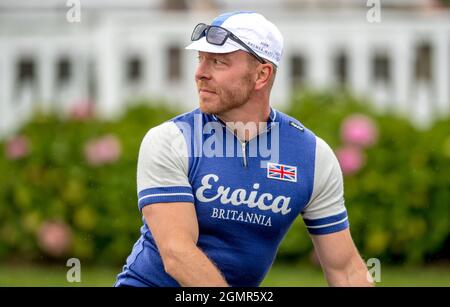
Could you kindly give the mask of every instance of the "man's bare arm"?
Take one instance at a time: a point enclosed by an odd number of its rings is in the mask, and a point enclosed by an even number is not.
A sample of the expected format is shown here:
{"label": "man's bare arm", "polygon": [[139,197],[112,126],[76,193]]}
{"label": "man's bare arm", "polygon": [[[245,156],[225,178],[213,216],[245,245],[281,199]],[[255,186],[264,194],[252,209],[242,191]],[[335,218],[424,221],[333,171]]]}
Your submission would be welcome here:
{"label": "man's bare arm", "polygon": [[365,264],[361,258],[353,242],[349,229],[346,229],[335,233],[324,235],[311,235],[316,252],[329,285],[332,286],[374,286]]}
{"label": "man's bare arm", "polygon": [[183,286],[228,286],[226,281],[219,270],[212,262],[197,246],[199,231],[197,218],[194,205],[191,203],[159,203],[146,206],[141,210],[154,238],[163,261],[165,271]]}

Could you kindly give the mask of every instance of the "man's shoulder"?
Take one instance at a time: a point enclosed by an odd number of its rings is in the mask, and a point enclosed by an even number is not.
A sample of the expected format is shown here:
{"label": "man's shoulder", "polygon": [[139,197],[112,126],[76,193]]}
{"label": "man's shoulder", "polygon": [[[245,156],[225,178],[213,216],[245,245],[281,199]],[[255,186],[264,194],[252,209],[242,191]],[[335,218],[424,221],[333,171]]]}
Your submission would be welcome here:
{"label": "man's shoulder", "polygon": [[176,116],[156,126],[152,127],[148,130],[146,135],[152,136],[153,135],[157,135],[164,138],[168,138],[172,136],[181,132],[179,127],[180,123],[187,123],[189,124],[194,121],[195,114],[201,114],[198,108],[193,110]]}
{"label": "man's shoulder", "polygon": [[276,110],[276,115],[278,118],[278,120],[275,116],[275,121],[278,122],[285,132],[289,133],[290,134],[300,135],[311,138],[316,138],[316,136],[314,132],[306,127],[300,120],[278,110]]}
{"label": "man's shoulder", "polygon": [[[290,140],[294,141],[296,140],[307,139],[312,142],[310,143],[315,145],[316,150],[320,155],[329,156],[327,157],[333,156],[333,151],[330,146],[325,140],[318,136],[301,122],[297,119],[289,115],[277,110],[277,115],[280,116],[279,120],[284,127],[290,137]],[[301,135],[303,137],[297,137]]]}
{"label": "man's shoulder", "polygon": [[188,123],[193,123],[195,117],[197,116],[201,116],[203,115],[199,108],[197,108],[193,110],[179,115],[169,120],[168,121],[168,122],[172,122],[176,124],[181,123],[179,122]]}

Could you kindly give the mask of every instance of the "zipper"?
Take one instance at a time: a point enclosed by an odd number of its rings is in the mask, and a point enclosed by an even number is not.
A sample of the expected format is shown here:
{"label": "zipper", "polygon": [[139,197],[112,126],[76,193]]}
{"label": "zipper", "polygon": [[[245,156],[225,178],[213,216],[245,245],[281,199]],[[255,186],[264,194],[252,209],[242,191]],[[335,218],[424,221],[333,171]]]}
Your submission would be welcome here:
{"label": "zipper", "polygon": [[227,130],[231,133],[233,134],[236,139],[241,145],[242,154],[243,158],[243,167],[247,169],[248,163],[246,152],[246,145],[254,138],[264,133],[268,133],[272,128],[273,127],[273,123],[272,121],[266,129],[266,130],[253,137],[253,138],[247,141],[241,142],[240,140],[235,134],[232,130],[230,130],[224,122],[218,118],[217,119],[222,125]]}
{"label": "zipper", "polygon": [[244,168],[246,168],[248,164],[247,161],[246,150],[246,146],[247,142],[242,142],[244,143],[241,143],[242,152],[243,156],[243,164]]}
{"label": "zipper", "polygon": [[[242,142],[235,136],[235,137],[237,140],[241,145],[242,154],[243,158],[243,167],[246,168],[247,168],[248,164],[248,161],[246,151],[246,146],[250,141],[259,136],[263,133],[268,133],[271,129],[273,127],[273,123],[271,123],[267,128],[266,130],[247,141]],[[227,126],[226,129],[228,129]],[[229,130],[230,132],[232,131],[230,130]],[[234,134],[233,131],[232,133]]]}

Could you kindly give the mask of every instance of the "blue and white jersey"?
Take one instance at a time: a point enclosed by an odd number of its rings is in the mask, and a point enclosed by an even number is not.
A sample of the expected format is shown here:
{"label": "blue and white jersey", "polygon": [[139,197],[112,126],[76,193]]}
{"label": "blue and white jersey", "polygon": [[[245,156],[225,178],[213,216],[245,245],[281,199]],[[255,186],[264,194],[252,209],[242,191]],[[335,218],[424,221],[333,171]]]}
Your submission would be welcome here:
{"label": "blue and white jersey", "polygon": [[[349,226],[344,202],[342,173],[336,157],[329,146],[295,119],[271,108],[270,120],[258,136],[246,142],[240,142],[230,129],[215,116],[205,114],[197,110],[186,113],[149,130],[142,142],[139,154],[137,174],[138,206],[141,211],[144,206],[160,203],[186,202],[194,204],[198,220],[199,230],[198,247],[206,254],[222,273],[230,286],[259,286],[274,261],[280,243],[295,219],[300,215],[310,233],[316,235],[327,234],[343,230]],[[118,276],[116,285],[160,286],[180,286],[177,282],[164,271],[164,266],[151,232],[143,218],[144,224],[141,229],[141,236],[135,244],[123,270]]]}

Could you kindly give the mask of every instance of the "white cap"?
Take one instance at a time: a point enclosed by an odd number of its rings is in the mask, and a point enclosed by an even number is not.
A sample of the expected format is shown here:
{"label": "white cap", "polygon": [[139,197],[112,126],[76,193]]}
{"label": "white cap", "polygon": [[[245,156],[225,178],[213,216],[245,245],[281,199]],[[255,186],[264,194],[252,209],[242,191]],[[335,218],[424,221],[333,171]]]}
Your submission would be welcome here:
{"label": "white cap", "polygon": [[[245,43],[256,53],[263,58],[279,66],[283,50],[283,39],[282,35],[276,26],[260,14],[253,12],[232,12],[219,15],[214,19],[211,25],[220,26],[230,31]],[[220,46],[209,44],[206,40],[206,36],[202,38],[191,43],[186,49],[215,53],[227,53],[239,50],[248,51],[238,43],[228,38],[224,45]]]}

